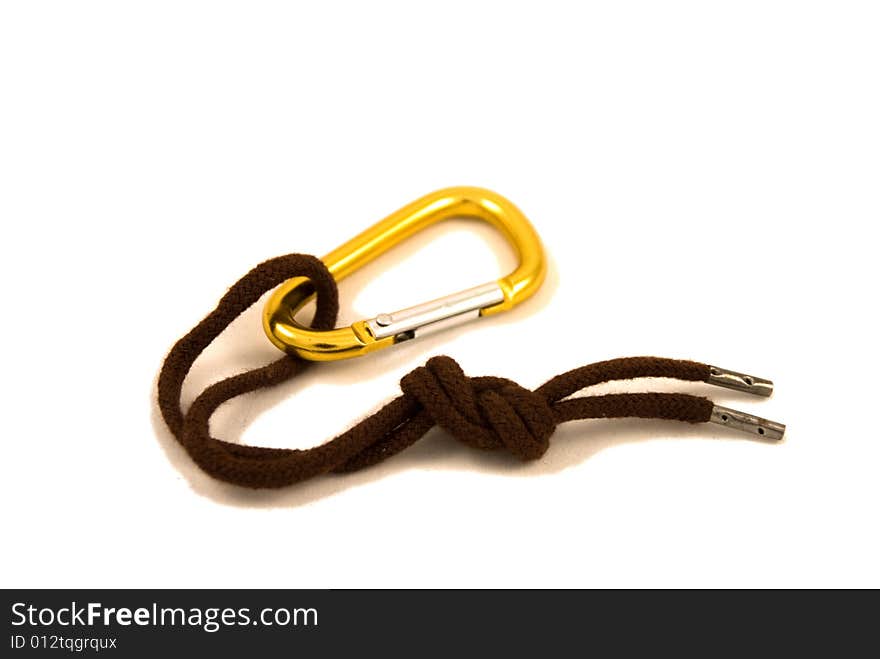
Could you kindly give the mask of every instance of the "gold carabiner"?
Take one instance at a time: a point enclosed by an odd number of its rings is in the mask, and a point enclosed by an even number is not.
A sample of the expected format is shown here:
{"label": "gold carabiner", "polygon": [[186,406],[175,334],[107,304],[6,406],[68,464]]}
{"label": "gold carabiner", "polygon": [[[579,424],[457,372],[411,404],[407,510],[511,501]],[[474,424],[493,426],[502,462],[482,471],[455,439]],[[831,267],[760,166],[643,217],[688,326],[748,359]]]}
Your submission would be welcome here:
{"label": "gold carabiner", "polygon": [[546,271],[543,249],[539,237],[525,216],[507,199],[489,190],[473,187],[453,187],[431,193],[398,210],[321,259],[337,282],[397,244],[427,226],[451,217],[467,217],[487,221],[502,232],[515,249],[520,263],[513,273],[496,281],[396,312],[381,314],[372,319],[357,321],[349,327],[325,331],[310,330],[294,320],[295,315],[311,297],[305,290],[306,277],[289,279],[273,293],[264,308],[263,323],[267,336],[280,349],[312,361],[327,361],[356,357],[466,320],[507,310],[531,296],[543,281]]}

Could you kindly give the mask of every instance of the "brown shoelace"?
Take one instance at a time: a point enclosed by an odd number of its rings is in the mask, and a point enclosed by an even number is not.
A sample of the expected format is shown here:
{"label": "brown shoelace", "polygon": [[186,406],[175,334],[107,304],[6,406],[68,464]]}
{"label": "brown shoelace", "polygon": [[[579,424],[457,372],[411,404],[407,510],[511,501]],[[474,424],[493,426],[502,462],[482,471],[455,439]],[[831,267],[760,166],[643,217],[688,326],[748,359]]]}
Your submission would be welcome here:
{"label": "brown shoelace", "polygon": [[279,488],[326,473],[354,471],[379,462],[417,442],[435,423],[464,444],[481,449],[505,448],[521,460],[535,460],[545,453],[556,424],[579,419],[632,417],[674,420],[695,423],[710,421],[714,404],[706,398],[676,393],[629,393],[567,398],[578,391],[603,382],[646,377],[660,377],[691,381],[709,381],[712,367],[697,362],[650,357],[614,359],[577,368],[555,377],[532,392],[508,379],[496,377],[467,377],[453,358],[436,356],[401,379],[402,394],[339,436],[319,446],[305,450],[267,448],[230,443],[210,436],[209,421],[217,407],[236,396],[281,383],[297,375],[308,363],[294,356],[285,356],[268,365],[220,381],[203,390],[184,415],[181,409],[181,390],[185,378],[198,356],[232,321],[267,292],[291,277],[308,277],[318,297],[312,328],[333,329],[339,308],[336,283],[322,262],[313,256],[294,254],[271,259],[254,268],[230,288],[213,311],[174,345],[163,364],[158,381],[158,403],[167,426],[196,463],[212,477],[249,488]]}

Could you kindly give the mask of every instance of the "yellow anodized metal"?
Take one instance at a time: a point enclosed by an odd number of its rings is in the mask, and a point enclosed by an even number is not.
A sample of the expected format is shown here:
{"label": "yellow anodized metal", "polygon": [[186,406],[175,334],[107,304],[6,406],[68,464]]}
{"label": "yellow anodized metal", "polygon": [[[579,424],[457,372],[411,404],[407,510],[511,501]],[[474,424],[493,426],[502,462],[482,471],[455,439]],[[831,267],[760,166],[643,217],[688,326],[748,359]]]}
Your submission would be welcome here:
{"label": "yellow anodized metal", "polygon": [[288,280],[273,293],[263,311],[263,325],[269,339],[280,349],[309,360],[328,361],[354,357],[387,347],[420,334],[478,316],[488,315],[509,309],[531,296],[544,280],[546,267],[543,249],[537,233],[521,211],[508,200],[492,191],[475,187],[452,187],[431,193],[398,210],[325,256],[322,260],[337,282],[415,233],[430,225],[449,218],[472,218],[486,221],[501,231],[515,249],[520,263],[512,273],[496,281],[408,309],[355,322],[349,327],[320,331],[309,329],[295,320],[295,315],[311,297],[304,286],[307,280],[301,277]]}

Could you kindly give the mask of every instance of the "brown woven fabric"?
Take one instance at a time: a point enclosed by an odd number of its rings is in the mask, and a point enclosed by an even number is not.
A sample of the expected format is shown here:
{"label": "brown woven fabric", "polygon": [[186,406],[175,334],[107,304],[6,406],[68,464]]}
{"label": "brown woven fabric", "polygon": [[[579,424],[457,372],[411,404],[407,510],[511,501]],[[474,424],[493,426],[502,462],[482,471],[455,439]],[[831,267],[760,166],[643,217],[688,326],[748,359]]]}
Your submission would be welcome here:
{"label": "brown woven fabric", "polygon": [[579,419],[631,417],[666,419],[696,423],[709,421],[713,405],[708,399],[684,394],[650,393],[616,394],[567,398],[581,389],[604,382],[645,377],[661,377],[704,382],[709,376],[709,366],[695,362],[649,357],[617,359],[584,366],[557,376],[532,392],[503,377],[467,377],[457,363],[446,355],[433,358],[401,379],[402,394],[336,438],[314,448],[303,450],[264,448],[230,443],[209,436],[209,421],[216,408],[235,396],[281,383],[297,375],[308,363],[294,356],[286,356],[270,364],[215,383],[202,392],[184,415],[180,407],[181,389],[186,376],[199,354],[238,316],[265,293],[291,277],[308,277],[317,295],[317,308],[311,327],[330,330],[335,324],[338,308],[337,285],[321,261],[312,256],[292,254],[261,263],[233,285],[214,310],[172,348],[163,365],[158,382],[158,402],[163,418],[175,437],[204,471],[221,480],[251,488],[278,488],[325,473],[353,471],[377,463],[413,444],[436,424],[464,444],[481,449],[505,448],[522,461],[537,459],[545,453],[556,424]]}

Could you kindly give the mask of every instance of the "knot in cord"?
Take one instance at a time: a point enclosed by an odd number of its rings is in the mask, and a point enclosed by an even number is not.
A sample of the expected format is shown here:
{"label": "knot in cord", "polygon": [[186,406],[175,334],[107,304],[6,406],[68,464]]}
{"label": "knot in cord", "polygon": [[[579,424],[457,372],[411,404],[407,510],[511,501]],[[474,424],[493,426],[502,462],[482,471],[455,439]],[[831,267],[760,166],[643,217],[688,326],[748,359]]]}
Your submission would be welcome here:
{"label": "knot in cord", "polygon": [[553,411],[545,398],[508,379],[495,377],[468,377],[454,360],[446,356],[439,356],[430,359],[425,366],[417,368],[401,379],[401,389],[406,395],[415,399],[437,424],[462,443],[481,449],[505,448],[522,461],[539,459],[549,447],[549,439],[556,427]]}

